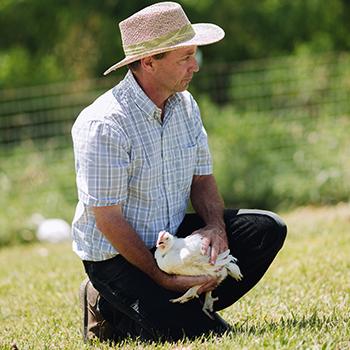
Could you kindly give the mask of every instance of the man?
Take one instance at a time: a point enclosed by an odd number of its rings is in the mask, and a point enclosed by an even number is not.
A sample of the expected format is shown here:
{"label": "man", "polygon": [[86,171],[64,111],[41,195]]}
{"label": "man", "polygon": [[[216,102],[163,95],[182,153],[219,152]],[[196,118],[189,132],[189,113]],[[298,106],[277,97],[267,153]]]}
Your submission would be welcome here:
{"label": "man", "polygon": [[[167,339],[174,340],[187,336],[194,337],[211,332],[221,334],[231,329],[216,312],[211,319],[202,310],[202,298],[183,304],[174,304],[168,301],[177,297],[194,285],[203,284],[198,293],[214,290],[213,294],[220,299],[214,304],[215,310],[220,310],[232,304],[253,287],[263,275],[282,246],[287,228],[278,216],[270,212],[254,210],[225,210],[214,179],[207,138],[196,102],[186,90],[194,74],[199,68],[195,57],[197,46],[211,44],[224,38],[224,30],[213,24],[191,24],[180,6],[172,2],[161,2],[145,8],[120,23],[120,28],[125,58],[107,70],[105,74],[126,65],[130,68],[123,81],[100,97],[80,114],[72,129],[76,166],[79,201],[73,223],[73,248],[82,260],[89,279],[80,287],[84,310],[84,339],[89,339],[95,335],[101,339],[121,339],[129,336],[149,340]],[[208,276],[190,276],[168,275],[157,267],[153,254],[158,232],[164,229],[183,237],[194,232],[203,235],[202,251],[214,265],[218,254],[229,248],[238,259],[244,279],[238,282],[229,277],[218,287],[216,279]],[[186,214],[189,198],[196,213]]]}

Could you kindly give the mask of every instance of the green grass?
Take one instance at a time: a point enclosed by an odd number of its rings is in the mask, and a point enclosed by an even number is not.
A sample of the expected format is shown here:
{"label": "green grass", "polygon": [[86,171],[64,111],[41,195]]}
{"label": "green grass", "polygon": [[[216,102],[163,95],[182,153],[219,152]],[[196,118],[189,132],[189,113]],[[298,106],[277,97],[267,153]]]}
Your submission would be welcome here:
{"label": "green grass", "polygon": [[16,343],[18,349],[153,349],[318,349],[350,349],[350,253],[350,238],[348,230],[350,218],[350,206],[343,204],[335,207],[321,208],[305,208],[283,215],[289,227],[289,234],[285,246],[262,281],[247,295],[221,314],[234,326],[234,332],[221,338],[209,338],[192,342],[185,341],[174,344],[155,344],[145,345],[131,340],[113,347],[98,342],[92,346],[83,343],[80,331],[81,325],[81,315],[78,298],[78,287],[84,276],[80,260],[71,252],[70,244],[50,245],[35,243],[25,245],[8,247],[0,249],[0,349],[11,349],[11,344]]}

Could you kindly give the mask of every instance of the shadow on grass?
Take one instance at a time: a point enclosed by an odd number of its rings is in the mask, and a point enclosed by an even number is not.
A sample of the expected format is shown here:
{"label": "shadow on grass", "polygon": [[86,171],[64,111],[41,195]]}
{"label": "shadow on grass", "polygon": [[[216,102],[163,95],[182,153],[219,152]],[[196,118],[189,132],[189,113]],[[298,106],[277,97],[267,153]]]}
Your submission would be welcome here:
{"label": "shadow on grass", "polygon": [[245,322],[234,324],[233,327],[233,334],[260,335],[267,333],[273,333],[280,330],[288,329],[288,331],[294,330],[296,331],[304,329],[316,330],[317,329],[331,330],[333,328],[341,322],[349,325],[350,321],[350,318],[348,317],[341,320],[336,315],[328,316],[322,315],[321,317],[317,312],[313,312],[310,316],[303,316],[300,318],[296,317],[293,313],[290,317],[281,317],[279,321],[272,321],[264,320],[263,322],[255,323],[253,319],[244,321]]}

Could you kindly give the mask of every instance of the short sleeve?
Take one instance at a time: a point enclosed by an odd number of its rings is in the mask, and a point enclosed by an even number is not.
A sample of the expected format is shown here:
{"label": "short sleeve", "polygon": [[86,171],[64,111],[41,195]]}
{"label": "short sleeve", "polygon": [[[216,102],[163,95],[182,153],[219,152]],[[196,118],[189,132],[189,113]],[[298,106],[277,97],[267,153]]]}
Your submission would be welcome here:
{"label": "short sleeve", "polygon": [[109,206],[124,203],[127,197],[127,173],[130,161],[129,155],[127,151],[127,144],[125,136],[119,131],[100,121],[90,121],[86,123],[80,124],[78,129],[73,132],[73,139],[77,180],[78,196],[80,201],[89,206]]}
{"label": "short sleeve", "polygon": [[199,107],[192,97],[192,106],[195,125],[196,134],[197,154],[197,159],[195,168],[194,173],[196,175],[209,175],[213,173],[212,160],[208,143],[208,136],[201,119]]}

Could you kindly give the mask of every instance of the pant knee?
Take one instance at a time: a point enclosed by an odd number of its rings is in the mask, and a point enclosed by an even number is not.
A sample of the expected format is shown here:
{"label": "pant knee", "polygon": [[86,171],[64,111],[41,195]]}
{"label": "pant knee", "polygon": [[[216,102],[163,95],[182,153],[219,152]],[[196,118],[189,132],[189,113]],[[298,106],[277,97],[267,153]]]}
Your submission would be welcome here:
{"label": "pant knee", "polygon": [[285,240],[287,233],[287,226],[284,220],[277,214],[271,211],[256,209],[240,209],[237,214],[238,215],[251,215],[264,216],[270,218],[270,223],[273,227],[270,228],[271,232],[275,233],[275,240],[279,241],[280,242],[280,246],[282,246]]}

